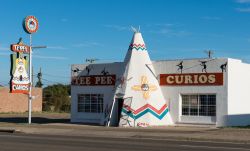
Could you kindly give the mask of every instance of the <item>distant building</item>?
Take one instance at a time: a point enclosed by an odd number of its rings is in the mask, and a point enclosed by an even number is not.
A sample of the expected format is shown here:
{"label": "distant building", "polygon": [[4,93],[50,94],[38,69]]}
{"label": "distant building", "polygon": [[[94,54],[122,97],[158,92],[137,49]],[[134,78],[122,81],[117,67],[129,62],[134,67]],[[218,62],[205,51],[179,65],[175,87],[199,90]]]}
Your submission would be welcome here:
{"label": "distant building", "polygon": [[[10,92],[9,88],[5,87],[0,87],[0,113],[17,112],[27,112],[28,110],[28,95],[26,94],[14,93],[10,93]],[[42,88],[33,88],[32,91],[32,95],[35,96],[32,102],[32,111],[35,112],[41,112],[42,110]]]}
{"label": "distant building", "polygon": [[71,122],[97,123],[101,125],[120,126],[139,126],[144,127],[149,126],[174,125],[182,123],[203,124],[209,124],[217,126],[229,126],[250,125],[250,99],[248,95],[250,88],[250,65],[242,62],[241,60],[226,58],[206,58],[192,59],[151,61],[142,37],[141,33],[135,32],[131,42],[126,56],[123,62],[86,64],[72,65],[72,74],[71,97],[72,101],[71,110]]}

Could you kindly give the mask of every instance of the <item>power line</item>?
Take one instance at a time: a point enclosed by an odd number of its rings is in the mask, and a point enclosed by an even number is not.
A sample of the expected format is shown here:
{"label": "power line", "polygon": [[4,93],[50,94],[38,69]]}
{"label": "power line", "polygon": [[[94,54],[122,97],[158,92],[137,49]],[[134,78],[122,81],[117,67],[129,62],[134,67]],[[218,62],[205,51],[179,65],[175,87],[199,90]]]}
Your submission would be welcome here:
{"label": "power line", "polygon": [[64,78],[72,78],[69,76],[61,76],[49,74],[43,73],[43,75],[50,76],[51,77]]}
{"label": "power line", "polygon": [[50,83],[61,84],[68,85],[70,83],[65,83],[61,82],[53,81],[42,78],[42,80]]}
{"label": "power line", "polygon": [[[200,66],[200,64],[196,64],[196,65],[186,68],[183,69],[183,71],[186,70],[191,69],[195,67]],[[206,61],[206,63],[210,62],[215,60],[216,59],[213,59]]]}

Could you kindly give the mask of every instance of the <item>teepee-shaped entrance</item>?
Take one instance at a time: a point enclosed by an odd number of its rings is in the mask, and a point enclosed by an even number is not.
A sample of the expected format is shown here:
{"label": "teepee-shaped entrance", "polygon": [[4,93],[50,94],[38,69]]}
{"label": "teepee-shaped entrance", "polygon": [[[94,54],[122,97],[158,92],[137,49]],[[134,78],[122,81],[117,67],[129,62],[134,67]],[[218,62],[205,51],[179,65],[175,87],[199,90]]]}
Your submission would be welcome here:
{"label": "teepee-shaped entrance", "polygon": [[161,90],[150,59],[144,42],[142,36],[140,32],[135,32],[131,42],[126,56],[124,62],[126,65],[126,70],[124,74],[125,79],[129,79],[125,84],[124,94],[125,94],[124,98],[133,98],[129,101],[124,100],[124,103],[122,107],[121,112],[120,126],[132,126],[130,125],[139,126],[167,125],[172,123],[171,117],[168,112],[168,106],[164,98]]}

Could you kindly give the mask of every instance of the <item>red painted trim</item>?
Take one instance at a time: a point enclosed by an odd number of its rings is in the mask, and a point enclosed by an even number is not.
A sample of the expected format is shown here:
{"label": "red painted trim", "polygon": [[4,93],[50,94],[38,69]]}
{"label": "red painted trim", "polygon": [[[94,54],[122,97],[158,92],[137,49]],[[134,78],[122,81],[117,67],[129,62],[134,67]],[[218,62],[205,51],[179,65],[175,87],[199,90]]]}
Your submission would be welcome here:
{"label": "red painted trim", "polygon": [[154,107],[153,106],[149,104],[145,104],[145,105],[141,107],[136,110],[135,110],[128,106],[124,106],[126,109],[133,112],[133,114],[137,114],[148,108],[152,110],[158,114],[161,114],[167,107],[167,105],[166,104],[162,106],[159,110]]}
{"label": "red painted trim", "polygon": [[131,44],[130,46],[143,47],[145,47],[145,44]]}

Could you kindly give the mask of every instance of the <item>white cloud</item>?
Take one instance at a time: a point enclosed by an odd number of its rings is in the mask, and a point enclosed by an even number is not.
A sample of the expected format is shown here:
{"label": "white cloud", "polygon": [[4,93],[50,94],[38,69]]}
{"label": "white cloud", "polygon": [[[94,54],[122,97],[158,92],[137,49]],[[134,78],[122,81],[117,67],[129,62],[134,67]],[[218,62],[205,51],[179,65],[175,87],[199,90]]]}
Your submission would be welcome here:
{"label": "white cloud", "polygon": [[192,33],[187,31],[182,30],[180,31],[176,31],[172,33],[174,36],[182,37],[192,35]]}
{"label": "white cloud", "polygon": [[68,49],[68,48],[61,46],[49,46],[46,48],[51,49],[63,50]]}
{"label": "white cloud", "polygon": [[236,0],[237,3],[250,3],[250,0]]}
{"label": "white cloud", "polygon": [[157,34],[161,34],[169,36],[183,37],[186,36],[190,35],[193,33],[183,30],[178,30],[180,31],[176,30],[167,28],[164,28],[156,30],[152,30],[149,32]]}
{"label": "white cloud", "polygon": [[8,56],[12,53],[10,52],[8,53],[0,53],[0,56]]}
{"label": "white cloud", "polygon": [[10,52],[10,48],[4,47],[0,47],[0,50],[4,51],[9,50]]}
{"label": "white cloud", "polygon": [[97,42],[82,42],[84,43],[73,44],[73,47],[92,47],[99,46],[103,46],[103,45]]}
{"label": "white cloud", "polygon": [[[241,12],[250,13],[250,7],[246,7],[244,8],[236,8],[236,11]],[[248,4],[245,6],[249,6],[247,5],[250,4],[250,0],[234,0],[238,3],[243,4]]]}
{"label": "white cloud", "polygon": [[168,34],[172,33],[172,30],[163,28],[163,29],[156,30],[152,30],[151,33],[164,34]]}
{"label": "white cloud", "polygon": [[146,25],[149,29],[149,31],[150,33],[159,34],[165,35],[170,37],[174,36],[181,37],[186,36],[191,34],[191,32],[186,31],[182,29],[177,29],[183,26],[179,24],[165,23],[157,23],[155,24],[150,24]]}
{"label": "white cloud", "polygon": [[237,11],[242,12],[248,12],[246,13],[250,12],[250,8],[236,8]]}
{"label": "white cloud", "polygon": [[59,60],[66,60],[69,58],[58,56],[45,56],[37,55],[33,55],[34,58],[45,59]]}
{"label": "white cloud", "polygon": [[248,38],[247,37],[246,42],[250,43],[250,38]]}
{"label": "white cloud", "polygon": [[114,25],[104,25],[104,27],[111,28],[112,28],[119,31],[130,30],[130,28],[126,26]]}
{"label": "white cloud", "polygon": [[170,27],[174,26],[174,24],[168,23],[157,23],[155,24],[147,24],[146,26],[151,28],[154,27]]}

